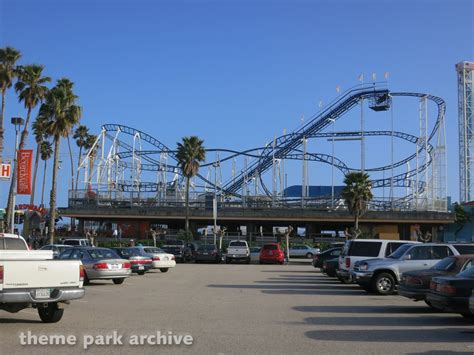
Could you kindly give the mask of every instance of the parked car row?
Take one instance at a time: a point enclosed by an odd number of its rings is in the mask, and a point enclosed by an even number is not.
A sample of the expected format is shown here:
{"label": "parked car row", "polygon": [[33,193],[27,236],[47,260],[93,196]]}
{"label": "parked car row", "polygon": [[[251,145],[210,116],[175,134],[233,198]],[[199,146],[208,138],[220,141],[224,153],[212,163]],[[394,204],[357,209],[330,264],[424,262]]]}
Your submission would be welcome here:
{"label": "parked car row", "polygon": [[[474,319],[474,244],[457,244],[421,243],[409,241],[377,240],[370,240],[359,239],[347,241],[342,249],[333,248],[314,256],[312,266],[320,268],[322,272],[331,277],[337,277],[342,283],[356,283],[368,292],[383,295],[398,294],[416,301],[424,301],[428,306],[443,311],[458,313],[469,319]],[[340,251],[339,257],[334,256]]]}

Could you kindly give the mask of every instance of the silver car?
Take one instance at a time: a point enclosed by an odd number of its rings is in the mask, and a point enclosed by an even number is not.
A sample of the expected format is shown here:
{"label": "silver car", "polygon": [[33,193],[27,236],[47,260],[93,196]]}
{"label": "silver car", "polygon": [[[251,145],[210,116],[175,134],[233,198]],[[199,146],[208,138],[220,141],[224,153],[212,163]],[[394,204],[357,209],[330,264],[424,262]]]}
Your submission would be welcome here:
{"label": "silver car", "polygon": [[251,247],[250,250],[250,254],[251,262],[259,262],[260,258],[259,260],[260,255],[261,247]]}
{"label": "silver car", "polygon": [[110,249],[91,247],[74,247],[67,249],[59,255],[58,259],[63,260],[81,260],[85,269],[84,283],[86,284],[91,280],[102,279],[111,280],[116,284],[122,284],[126,278],[130,276],[132,272],[131,268],[131,264],[128,260],[120,258],[116,252]]}
{"label": "silver car", "polygon": [[312,259],[315,254],[319,254],[321,249],[317,248],[313,248],[306,245],[290,245],[289,252],[290,257],[305,257],[309,259]]}

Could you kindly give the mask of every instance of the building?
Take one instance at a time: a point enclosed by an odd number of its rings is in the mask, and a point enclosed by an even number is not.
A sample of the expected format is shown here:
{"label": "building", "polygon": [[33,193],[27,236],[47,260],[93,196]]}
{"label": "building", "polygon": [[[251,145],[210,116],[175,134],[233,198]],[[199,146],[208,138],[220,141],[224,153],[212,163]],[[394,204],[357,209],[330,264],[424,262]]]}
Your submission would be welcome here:
{"label": "building", "polygon": [[459,128],[459,168],[460,202],[463,203],[474,201],[474,97],[473,93],[474,81],[474,62],[469,62],[465,61],[456,64],[458,88],[458,106]]}

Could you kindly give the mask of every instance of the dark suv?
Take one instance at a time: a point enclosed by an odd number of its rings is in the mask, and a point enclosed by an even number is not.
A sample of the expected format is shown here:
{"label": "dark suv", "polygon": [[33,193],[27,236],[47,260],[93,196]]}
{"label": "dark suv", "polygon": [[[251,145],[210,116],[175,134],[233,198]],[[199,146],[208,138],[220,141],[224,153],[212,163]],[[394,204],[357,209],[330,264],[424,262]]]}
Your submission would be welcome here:
{"label": "dark suv", "polygon": [[188,262],[193,260],[194,256],[193,249],[188,245],[192,243],[185,244],[185,242],[181,240],[167,240],[161,248],[164,251],[175,256],[176,262]]}

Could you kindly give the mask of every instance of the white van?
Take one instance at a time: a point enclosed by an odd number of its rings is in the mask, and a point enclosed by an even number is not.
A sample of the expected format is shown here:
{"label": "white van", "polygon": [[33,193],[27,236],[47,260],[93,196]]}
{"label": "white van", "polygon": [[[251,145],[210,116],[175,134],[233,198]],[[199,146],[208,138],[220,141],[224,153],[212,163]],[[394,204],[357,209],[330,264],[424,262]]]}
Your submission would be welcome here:
{"label": "white van", "polygon": [[90,240],[83,238],[66,238],[68,239],[63,239],[61,240],[63,245],[78,246],[83,246],[88,247],[92,246]]}
{"label": "white van", "polygon": [[367,239],[353,239],[346,242],[339,257],[339,268],[337,271],[337,275],[340,281],[344,283],[352,283],[352,279],[351,272],[356,261],[370,259],[385,258],[397,250],[401,245],[408,244],[415,244],[420,242],[404,240],[389,240]]}

